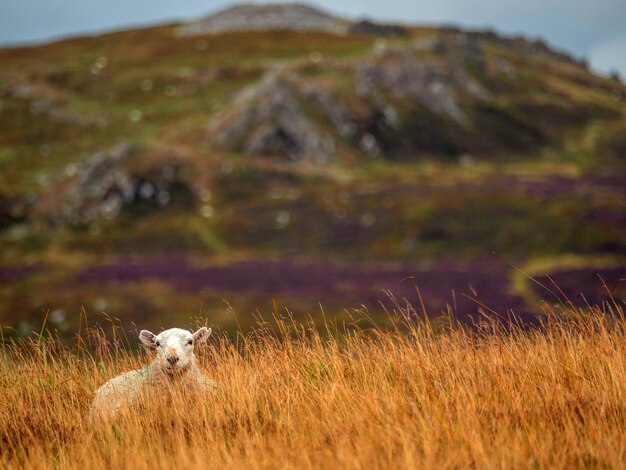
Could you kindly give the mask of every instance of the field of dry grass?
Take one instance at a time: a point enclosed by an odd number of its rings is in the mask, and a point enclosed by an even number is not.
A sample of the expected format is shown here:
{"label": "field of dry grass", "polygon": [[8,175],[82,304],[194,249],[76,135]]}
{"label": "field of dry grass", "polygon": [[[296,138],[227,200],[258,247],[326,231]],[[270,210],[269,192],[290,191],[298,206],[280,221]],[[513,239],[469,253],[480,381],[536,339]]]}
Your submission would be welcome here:
{"label": "field of dry grass", "polygon": [[623,468],[626,460],[626,328],[622,309],[616,305],[604,309],[548,311],[544,329],[532,331],[505,331],[493,324],[470,330],[456,325],[435,333],[426,321],[408,325],[400,319],[396,329],[301,325],[279,318],[234,341],[217,334],[198,353],[203,369],[220,384],[216,394],[190,399],[183,390],[172,390],[164,401],[147,403],[111,424],[90,422],[86,415],[94,390],[107,379],[124,370],[141,367],[149,358],[135,352],[118,337],[104,343],[101,333],[77,336],[77,344],[69,348],[43,334],[33,340],[3,344],[0,366],[0,466],[7,468],[226,468]]}

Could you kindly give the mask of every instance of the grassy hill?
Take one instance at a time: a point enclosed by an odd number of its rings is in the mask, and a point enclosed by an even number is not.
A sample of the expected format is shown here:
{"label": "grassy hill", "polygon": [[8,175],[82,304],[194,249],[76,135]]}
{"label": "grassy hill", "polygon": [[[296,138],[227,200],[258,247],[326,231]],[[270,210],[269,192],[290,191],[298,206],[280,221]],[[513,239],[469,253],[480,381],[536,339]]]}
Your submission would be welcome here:
{"label": "grassy hill", "polygon": [[247,325],[255,308],[272,307],[271,297],[301,313],[319,314],[320,301],[335,313],[346,307],[377,306],[385,288],[414,301],[417,281],[433,314],[449,308],[462,318],[478,314],[482,303],[501,313],[513,308],[519,315],[532,314],[540,298],[550,294],[492,255],[494,251],[532,276],[551,273],[570,297],[583,292],[601,303],[607,296],[595,273],[600,273],[618,298],[623,298],[626,216],[626,87],[620,82],[595,75],[584,64],[533,40],[502,37],[492,32],[430,27],[375,28],[366,24],[340,33],[284,30],[186,34],[186,25],[169,25],[66,40],[42,46],[0,49],[0,296],[0,321],[27,333],[40,321],[42,309],[57,314],[51,318],[62,331],[75,324],[81,307],[130,319],[157,322],[198,312],[201,302],[222,325],[235,325],[231,310]]}

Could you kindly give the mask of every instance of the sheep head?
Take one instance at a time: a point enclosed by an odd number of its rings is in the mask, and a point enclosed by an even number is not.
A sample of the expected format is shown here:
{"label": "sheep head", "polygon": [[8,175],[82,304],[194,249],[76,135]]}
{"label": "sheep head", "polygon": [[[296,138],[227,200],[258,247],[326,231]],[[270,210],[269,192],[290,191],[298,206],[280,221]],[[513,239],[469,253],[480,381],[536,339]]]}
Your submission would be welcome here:
{"label": "sheep head", "polygon": [[213,330],[202,327],[193,334],[189,331],[177,328],[168,329],[156,335],[147,330],[142,330],[139,335],[140,340],[147,346],[155,349],[157,355],[155,359],[163,371],[172,375],[189,370],[195,363],[194,347],[198,344],[207,340]]}

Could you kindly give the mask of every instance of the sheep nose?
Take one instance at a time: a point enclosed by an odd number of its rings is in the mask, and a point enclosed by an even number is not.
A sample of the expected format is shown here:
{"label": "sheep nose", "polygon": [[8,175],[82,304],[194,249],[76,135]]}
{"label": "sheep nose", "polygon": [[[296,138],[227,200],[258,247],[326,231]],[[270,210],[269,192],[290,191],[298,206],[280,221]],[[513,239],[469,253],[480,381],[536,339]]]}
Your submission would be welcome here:
{"label": "sheep nose", "polygon": [[167,358],[167,360],[171,365],[175,365],[178,361],[179,360],[178,356],[171,356]]}

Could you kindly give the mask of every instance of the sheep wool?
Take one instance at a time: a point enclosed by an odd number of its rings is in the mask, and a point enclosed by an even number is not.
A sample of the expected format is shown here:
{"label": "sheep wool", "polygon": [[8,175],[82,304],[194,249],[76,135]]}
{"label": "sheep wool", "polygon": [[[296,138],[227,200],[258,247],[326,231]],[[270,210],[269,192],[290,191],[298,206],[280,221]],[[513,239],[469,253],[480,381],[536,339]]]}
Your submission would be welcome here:
{"label": "sheep wool", "polygon": [[91,406],[90,415],[101,417],[113,416],[125,409],[131,408],[148,395],[163,396],[163,390],[170,390],[174,387],[193,393],[206,393],[217,389],[217,384],[200,371],[194,351],[196,345],[207,340],[211,333],[211,329],[203,327],[193,334],[189,331],[177,328],[168,329],[156,335],[146,330],[141,331],[139,337],[144,344],[156,350],[156,356],[152,363],[139,370],[130,371],[113,378],[100,387],[97,391]]}

